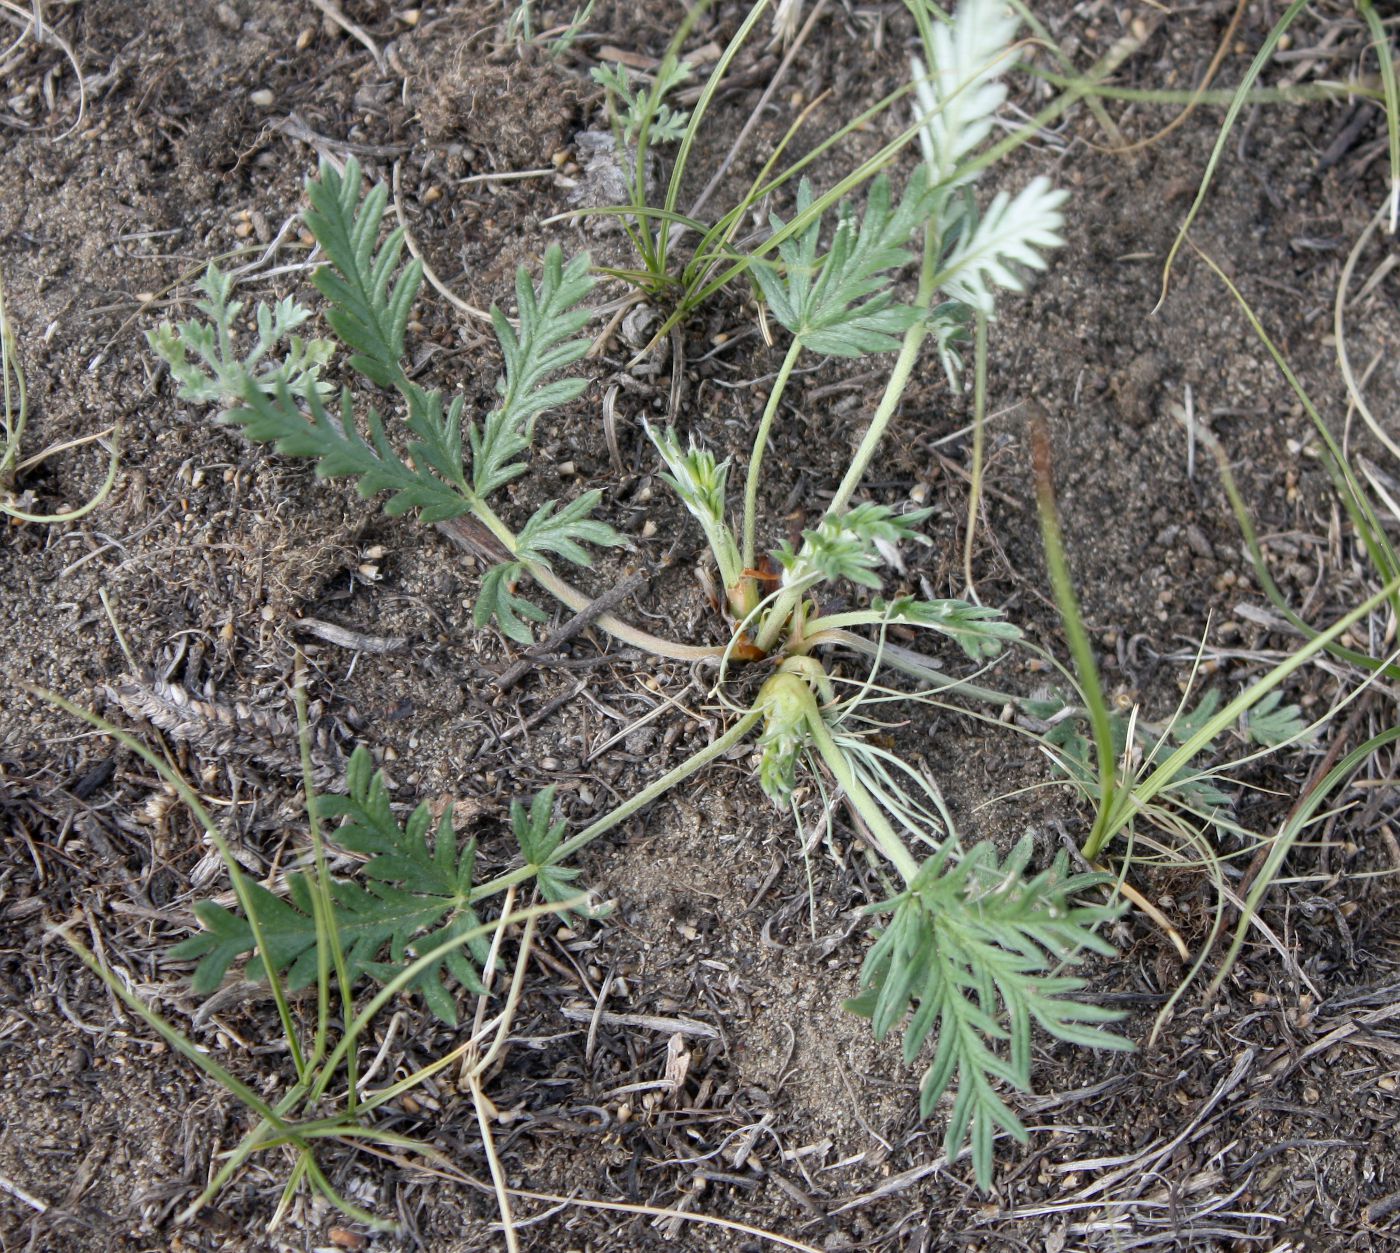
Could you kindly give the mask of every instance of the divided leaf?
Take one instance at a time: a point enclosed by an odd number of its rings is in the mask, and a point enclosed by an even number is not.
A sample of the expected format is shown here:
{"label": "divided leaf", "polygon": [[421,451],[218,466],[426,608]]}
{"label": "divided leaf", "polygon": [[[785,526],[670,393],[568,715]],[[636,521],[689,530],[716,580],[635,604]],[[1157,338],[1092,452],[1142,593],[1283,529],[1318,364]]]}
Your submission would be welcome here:
{"label": "divided leaf", "polygon": [[1184,744],[1193,737],[1211,721],[1219,710],[1221,699],[1220,693],[1212,688],[1203,694],[1194,710],[1182,713],[1174,719],[1169,729],[1170,738],[1178,745]]}
{"label": "divided leaf", "polygon": [[525,646],[534,642],[531,630],[522,619],[528,619],[536,623],[547,621],[549,615],[532,602],[515,594],[515,585],[525,571],[521,562],[506,562],[490,568],[482,578],[473,609],[473,623],[479,627],[485,627],[494,620],[505,636]]}
{"label": "divided leaf", "polygon": [[[810,351],[841,357],[855,357],[898,349],[900,336],[919,316],[913,307],[894,302],[893,273],[913,259],[907,244],[931,213],[934,201],[924,169],[917,170],[898,206],[891,209],[889,180],[881,174],[870,186],[864,218],[858,222],[849,207],[843,204],[830,250],[823,259],[817,255],[822,220],[816,216],[806,228],[778,245],[783,271],[767,260],[755,259],[752,271],[774,316]],[[797,193],[797,212],[800,217],[810,209],[814,192],[804,177]],[[775,234],[786,224],[775,215],[770,219]]]}
{"label": "divided leaf", "polygon": [[495,305],[490,312],[505,364],[497,388],[501,400],[479,429],[473,423],[469,431],[474,489],[482,499],[527,470],[517,459],[530,447],[538,414],[573,400],[587,387],[587,379],[565,379],[548,382],[546,378],[576,361],[588,351],[588,341],[574,338],[589,321],[589,310],[579,307],[593,288],[588,253],[577,255],[565,266],[561,249],[552,244],[546,252],[539,288],[533,287],[527,270],[520,266],[516,278],[518,332]]}
{"label": "divided leaf", "polygon": [[624,147],[630,147],[638,141],[644,128],[649,142],[673,143],[683,138],[690,116],[689,111],[672,109],[665,101],[665,97],[689,78],[692,71],[690,63],[677,60],[669,53],[658,68],[652,86],[639,93],[633,87],[626,67],[620,64],[596,66],[592,71],[593,80],[613,93],[624,106],[616,115]]}
{"label": "divided leaf", "polygon": [[991,1183],[994,1136],[999,1129],[1024,1142],[1027,1131],[996,1090],[995,1080],[1029,1091],[1032,1022],[1059,1040],[1087,1047],[1128,1050],[1132,1044],[1103,1028],[1123,1015],[1070,997],[1085,986],[1082,979],[1055,973],[1090,951],[1108,957],[1115,951],[1096,929],[1122,912],[1117,905],[1074,905],[1072,897],[1111,878],[1095,874],[1069,875],[1063,851],[1048,870],[1026,876],[1033,845],[1026,836],[1001,864],[991,843],[980,843],[955,862],[948,842],[922,868],[903,894],[870,910],[894,913],[865,960],[860,979],[867,990],[847,1007],[871,1020],[877,1039],[904,1021],[904,1057],[911,1064],[936,1027],[935,1055],[921,1082],[921,1115],[927,1117],[942,1094],[956,1084],[944,1145],[950,1159],[970,1140],[977,1183],[985,1188]]}
{"label": "divided leaf", "polygon": [[784,572],[782,577],[784,586],[843,578],[869,588],[879,588],[880,580],[874,572],[881,560],[876,541],[891,544],[908,539],[923,540],[914,527],[933,512],[929,508],[899,514],[887,506],[866,502],[839,516],[826,515],[817,528],[803,531],[803,545],[795,551],[786,543],[772,555]]}
{"label": "divided leaf", "polygon": [[1281,705],[1282,692],[1276,690],[1267,694],[1244,715],[1245,730],[1249,739],[1265,747],[1273,748],[1304,735],[1308,724],[1297,704]]}
{"label": "divided leaf", "polygon": [[643,427],[668,469],[660,476],[675,492],[687,509],[702,527],[726,588],[734,586],[741,577],[743,565],[739,548],[726,520],[726,496],[729,461],[717,462],[712,452],[696,444],[692,435],[687,451],[682,451],[675,431],[669,428],[660,434],[643,419]]}
{"label": "divided leaf", "polygon": [[157,356],[167,363],[181,398],[198,403],[217,403],[237,399],[250,386],[264,393],[276,393],[281,387],[298,396],[311,391],[324,395],[329,386],[319,379],[319,370],[328,363],[335,347],[331,340],[305,340],[294,333],[312,314],[288,297],[271,306],[259,302],[255,315],[257,338],[252,348],[240,357],[234,346],[234,325],[245,305],[232,299],[233,278],[211,263],[196,285],[206,297],[194,305],[209,321],[187,320],[176,325],[164,320],[157,329],[147,332],[147,342]]}
{"label": "divided leaf", "polygon": [[511,804],[512,828],[526,863],[533,871],[541,895],[549,902],[560,902],[578,894],[578,889],[570,886],[580,873],[577,869],[564,867],[553,863],[567,825],[563,822],[551,823],[556,788],[551,785],[536,795],[528,809],[518,799]]}
{"label": "divided leaf", "polygon": [[[335,837],[347,850],[369,856],[363,871],[367,884],[341,878],[330,883],[334,919],[352,983],[365,974],[386,983],[417,956],[481,924],[470,903],[475,859],[474,841],[459,850],[447,810],[428,841],[432,821],[426,804],[419,806],[403,826],[394,818],[382,774],[373,770],[368,751],[359,746],[349,760],[347,794],[316,797],[318,816],[345,818]],[[255,882],[247,884],[266,940],[266,952],[255,955],[246,968],[249,978],[263,978],[265,961],[286,977],[290,991],[309,986],[317,977],[317,931],[312,904],[313,882],[307,873],[288,874],[289,897],[282,899]],[[236,958],[254,949],[254,934],[247,919],[210,901],[197,903],[195,913],[205,930],[171,949],[171,956],[180,960],[200,959],[192,984],[197,995],[214,991]],[[449,975],[474,994],[484,991],[477,964],[486,960],[490,946],[479,936],[448,954],[412,982],[434,1014],[452,1026],[457,1022],[454,998],[443,979]]]}
{"label": "divided leaf", "polygon": [[915,115],[924,159],[933,183],[947,188],[968,181],[976,175],[958,171],[959,163],[986,139],[992,128],[995,114],[1006,98],[1006,87],[995,80],[1010,66],[1011,58],[1006,55],[1019,23],[1001,0],[963,0],[952,23],[940,12],[934,12],[929,51],[932,64],[927,71],[918,57],[911,58],[915,98]]}
{"label": "divided leaf", "polygon": [[1022,638],[1022,632],[1014,625],[1005,621],[1000,610],[959,600],[920,601],[910,595],[888,602],[876,597],[871,604],[872,611],[888,615],[888,621],[927,627],[948,635],[956,641],[970,659],[977,661],[998,655],[1005,644]]}
{"label": "divided leaf", "polygon": [[368,411],[369,442],[358,432],[349,388],[342,389],[339,418],[333,417],[314,389],[303,396],[310,413],[304,412],[296,396],[283,384],[271,396],[245,379],[239,406],[220,416],[222,421],[242,427],[246,436],[256,442],[272,442],[279,454],[316,459],[318,478],[354,477],[358,493],[366,499],[384,491],[393,493],[384,508],[392,516],[420,507],[424,522],[459,516],[469,511],[472,504],[459,488],[431,473],[427,465],[411,467],[401,460],[389,441],[381,418],[375,408]]}
{"label": "divided leaf", "polygon": [[538,508],[519,533],[517,545],[517,556],[549,565],[549,555],[554,554],[580,566],[589,567],[593,561],[581,544],[588,543],[601,546],[623,546],[626,540],[606,523],[588,517],[601,499],[601,491],[591,490],[559,509],[553,500],[547,501]]}
{"label": "divided leaf", "polygon": [[405,330],[422,278],[422,264],[416,258],[406,266],[391,289],[390,282],[398,268],[406,233],[402,227],[391,232],[376,253],[375,248],[388,197],[388,186],[379,183],[361,200],[361,169],[354,157],[348,159],[342,175],[329,160],[322,159],[317,178],[306,181],[306,193],[311,205],[304,220],[332,264],[318,268],[312,281],[328,302],[327,321],[352,351],[351,366],[381,387],[401,389],[408,383],[402,364]]}
{"label": "divided leaf", "polygon": [[1052,188],[1047,178],[1037,177],[1012,199],[1004,191],[997,194],[977,223],[967,226],[944,260],[934,284],[958,301],[990,317],[994,314],[994,286],[1014,291],[1024,291],[1024,284],[1014,265],[1036,270],[1046,269],[1046,262],[1037,249],[1056,248],[1065,242],[1059,233],[1065,221],[1060,210],[1069,193]]}

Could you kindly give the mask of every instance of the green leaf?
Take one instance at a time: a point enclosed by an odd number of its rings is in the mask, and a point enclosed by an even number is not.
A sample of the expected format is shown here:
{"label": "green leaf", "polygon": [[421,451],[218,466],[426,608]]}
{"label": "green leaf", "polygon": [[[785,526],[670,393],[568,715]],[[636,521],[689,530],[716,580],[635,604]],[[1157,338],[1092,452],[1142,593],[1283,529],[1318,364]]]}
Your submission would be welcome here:
{"label": "green leaf", "polygon": [[1020,629],[1004,620],[1000,610],[957,600],[920,601],[910,595],[888,602],[876,597],[870,606],[874,612],[887,614],[889,621],[926,627],[947,634],[956,641],[970,659],[977,661],[998,655],[1005,644],[1023,638]]}
{"label": "green leaf", "polygon": [[726,496],[729,461],[717,462],[713,453],[697,445],[692,435],[687,450],[683,452],[673,428],[660,434],[643,419],[644,429],[670,472],[661,475],[703,529],[726,588],[738,583],[742,573],[742,562],[739,546],[726,520]]}
{"label": "green leaf", "polygon": [[668,53],[658,68],[651,86],[640,93],[633,87],[626,67],[621,64],[595,66],[591,77],[617,98],[612,102],[624,146],[635,146],[645,126],[648,142],[670,143],[679,141],[684,135],[690,116],[686,110],[673,110],[664,98],[688,79],[692,71],[691,65]]}
{"label": "green leaf", "polygon": [[929,517],[933,510],[923,509],[900,514],[887,506],[865,502],[838,516],[826,515],[816,529],[803,531],[803,545],[796,551],[786,544],[771,555],[783,570],[783,586],[842,578],[869,588],[879,588],[880,580],[875,570],[882,561],[876,542],[891,544],[910,539],[925,541],[915,529],[916,524]]}
{"label": "green leaf", "polygon": [[402,388],[407,382],[402,365],[405,328],[422,279],[422,264],[415,259],[406,266],[391,289],[390,282],[398,268],[404,242],[403,227],[391,232],[376,253],[375,247],[388,198],[388,186],[379,183],[360,201],[361,169],[354,157],[347,159],[343,176],[328,159],[321,160],[318,177],[306,181],[306,193],[312,206],[304,220],[331,263],[318,269],[312,281],[329,302],[327,321],[353,352],[351,366],[381,387]]}
{"label": "green leaf", "polygon": [[247,437],[256,442],[271,442],[282,455],[316,459],[318,477],[354,477],[359,495],[368,498],[385,491],[393,493],[384,508],[393,516],[417,507],[423,510],[424,520],[435,521],[469,512],[472,503],[457,487],[434,476],[427,467],[410,467],[399,458],[388,439],[378,412],[371,408],[367,420],[371,439],[367,442],[357,429],[350,390],[342,389],[339,417],[334,419],[315,390],[304,396],[309,412],[303,412],[297,397],[283,384],[271,396],[245,378],[239,406],[222,415],[221,421],[241,427]]}
{"label": "green leaf", "polygon": [[528,645],[534,641],[531,632],[522,617],[538,623],[548,620],[548,614],[531,602],[515,594],[514,585],[524,571],[524,566],[519,562],[508,562],[492,567],[483,577],[473,609],[473,622],[481,628],[495,621],[506,636],[518,643]]}
{"label": "green leaf", "polygon": [[[383,775],[373,770],[368,752],[361,746],[352,755],[347,772],[347,794],[318,796],[314,803],[318,817],[344,819],[334,838],[348,850],[367,856],[363,884],[346,878],[330,881],[333,917],[352,982],[366,975],[387,983],[418,955],[481,924],[470,903],[476,849],[472,841],[459,849],[447,812],[428,841],[431,819],[426,805],[420,805],[403,826],[393,816]],[[290,991],[309,986],[317,977],[317,932],[312,906],[312,879],[304,872],[288,874],[288,898],[280,898],[254,882],[248,884],[267,947],[247,964],[249,978],[262,978],[265,962],[286,976]],[[255,948],[249,920],[207,900],[194,906],[203,931],[171,949],[172,958],[199,961],[192,984],[197,995],[214,991],[234,961]],[[445,976],[476,994],[485,992],[476,963],[486,961],[490,946],[478,935],[425,971],[411,983],[438,1017],[455,1026],[457,1010]]]}
{"label": "green leaf", "polygon": [[518,536],[517,555],[523,559],[535,560],[548,565],[548,554],[554,554],[583,567],[590,567],[593,561],[581,544],[587,543],[608,547],[625,545],[626,541],[610,525],[588,517],[601,499],[601,491],[592,489],[560,509],[554,500],[545,502],[525,524]]}
{"label": "green leaf", "polygon": [[330,340],[305,340],[293,332],[311,316],[310,311],[286,297],[273,307],[261,302],[254,313],[258,337],[249,351],[240,356],[234,346],[235,327],[244,303],[232,300],[233,279],[211,263],[196,285],[206,297],[195,306],[209,321],[186,320],[176,326],[167,321],[146,335],[149,346],[168,365],[180,398],[199,403],[218,403],[237,399],[248,385],[270,394],[284,387],[296,396],[313,390],[324,395],[330,386],[319,379],[319,371],[329,361],[335,346]]}
{"label": "green leaf", "polygon": [[[901,345],[898,337],[920,317],[915,308],[895,302],[892,284],[895,272],[913,259],[907,244],[933,211],[934,199],[924,170],[917,171],[898,207],[891,209],[889,180],[881,174],[869,187],[865,215],[858,223],[847,205],[842,207],[829,253],[819,260],[817,251],[821,227],[819,216],[806,228],[778,245],[783,271],[770,261],[755,258],[752,271],[774,316],[810,351],[847,358],[895,350]],[[798,215],[808,212],[813,200],[811,184],[804,178],[797,194]],[[786,224],[774,215],[770,222],[776,235]]]}
{"label": "green leaf", "polygon": [[1304,735],[1308,724],[1297,704],[1281,705],[1282,692],[1274,689],[1265,696],[1244,715],[1245,730],[1249,739],[1266,747],[1275,747]]}
{"label": "green leaf", "polygon": [[998,1093],[996,1080],[1029,1092],[1033,1023],[1058,1039],[1080,1045],[1121,1050],[1132,1045],[1103,1029],[1121,1014],[1071,998],[1085,986],[1083,980],[1057,973],[1089,952],[1111,957],[1113,950],[1096,929],[1122,912],[1118,906],[1074,904],[1073,896],[1109,880],[1105,875],[1067,873],[1067,856],[1062,852],[1047,871],[1026,875],[1033,844],[1027,836],[1001,864],[991,843],[980,843],[954,863],[950,842],[924,864],[904,894],[870,909],[893,914],[867,956],[860,978],[866,990],[847,1007],[870,1019],[878,1039],[904,1021],[904,1056],[911,1063],[937,1028],[934,1056],[921,1084],[921,1114],[927,1118],[945,1090],[956,1090],[944,1144],[950,1159],[969,1141],[979,1187],[991,1185],[993,1138],[999,1129],[1024,1142],[1026,1130]]}
{"label": "green leaf", "polygon": [[1219,708],[1221,698],[1219,692],[1213,689],[1206,692],[1201,698],[1193,711],[1185,712],[1175,718],[1171,725],[1169,733],[1172,740],[1179,745],[1183,744],[1194,737],[1215,715]]}
{"label": "green leaf", "polygon": [[542,897],[551,903],[566,900],[579,892],[573,884],[580,872],[576,869],[560,866],[554,862],[566,828],[565,822],[551,823],[556,788],[551,785],[535,796],[528,809],[519,800],[511,801],[512,828],[526,863],[533,872]]}
{"label": "green leaf", "polygon": [[515,329],[496,306],[490,312],[505,364],[498,386],[501,402],[485,419],[480,431],[474,423],[469,429],[474,489],[483,499],[526,470],[517,460],[531,445],[536,418],[546,410],[568,403],[587,387],[586,379],[545,380],[582,357],[588,349],[588,341],[574,338],[589,321],[590,311],[579,307],[593,288],[588,254],[580,254],[565,265],[561,249],[556,244],[547,249],[539,288],[533,288],[526,268],[518,269],[516,283],[519,330]]}

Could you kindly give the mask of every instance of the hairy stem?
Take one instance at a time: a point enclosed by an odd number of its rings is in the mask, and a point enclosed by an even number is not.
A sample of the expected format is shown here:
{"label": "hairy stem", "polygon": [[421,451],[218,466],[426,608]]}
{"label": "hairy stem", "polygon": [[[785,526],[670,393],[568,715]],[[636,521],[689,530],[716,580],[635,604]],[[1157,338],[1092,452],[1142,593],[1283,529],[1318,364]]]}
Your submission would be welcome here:
{"label": "hairy stem", "polygon": [[[552,858],[553,865],[559,863],[618,825],[742,741],[762,718],[762,711],[755,709],[745,714],[727,732],[625,802],[559,846]],[[469,897],[473,903],[529,880],[535,873],[533,867],[523,866],[499,876],[473,889]]]}
{"label": "hairy stem", "polygon": [[[922,317],[905,332],[904,340],[879,405],[842,481],[828,508],[828,515],[840,514],[847,506],[877,449],[906,389],[929,329]],[[932,280],[937,253],[937,241],[932,230],[925,230],[924,251],[918,291],[914,304],[922,313],[928,309],[935,289]]]}
{"label": "hairy stem", "polygon": [[[905,647],[887,642],[876,642],[836,626],[841,619],[858,615],[834,615],[828,618],[813,619],[808,625],[808,635],[803,644],[809,649],[826,644],[839,645],[888,665],[910,676],[935,686],[939,695],[955,695],[993,705],[1019,704],[1020,697],[953,677],[935,668],[923,655]],[[878,625],[879,619],[873,618],[853,625]]]}
{"label": "hairy stem", "polygon": [[[486,503],[473,495],[470,499],[472,516],[484,526],[505,549],[512,559],[520,561],[531,578],[570,610],[579,612],[589,607],[593,600],[555,573],[552,568],[539,561],[518,556],[518,540],[514,533]],[[623,643],[660,657],[689,661],[720,657],[724,650],[716,646],[700,646],[683,644],[652,635],[605,612],[594,619],[592,623]]]}
{"label": "hairy stem", "polygon": [[765,654],[772,651],[785,627],[799,611],[806,595],[820,580],[809,576],[778,592],[771,606],[764,612],[755,641],[756,646]]}
{"label": "hairy stem", "polygon": [[791,373],[802,350],[801,338],[794,338],[787,352],[771,391],[754,442],[747,473],[745,489],[742,542],[742,562],[746,570],[754,568],[756,541],[756,518],[757,496],[763,458],[767,440],[784,391]]}

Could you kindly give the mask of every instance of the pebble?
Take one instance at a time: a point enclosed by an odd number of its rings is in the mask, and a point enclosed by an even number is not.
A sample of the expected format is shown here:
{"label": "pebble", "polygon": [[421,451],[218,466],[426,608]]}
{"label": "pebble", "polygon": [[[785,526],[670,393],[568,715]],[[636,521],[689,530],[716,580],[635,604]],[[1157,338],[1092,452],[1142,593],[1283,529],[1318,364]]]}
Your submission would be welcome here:
{"label": "pebble", "polygon": [[220,24],[230,31],[236,32],[242,29],[242,20],[235,8],[226,2],[216,5],[215,14]]}
{"label": "pebble", "polygon": [[271,108],[275,99],[274,93],[270,89],[262,88],[251,93],[249,98],[251,103],[255,106],[261,108]]}
{"label": "pebble", "polygon": [[1193,523],[1185,527],[1184,535],[1188,548],[1196,555],[1203,558],[1210,559],[1214,557],[1212,546],[1202,530]]}

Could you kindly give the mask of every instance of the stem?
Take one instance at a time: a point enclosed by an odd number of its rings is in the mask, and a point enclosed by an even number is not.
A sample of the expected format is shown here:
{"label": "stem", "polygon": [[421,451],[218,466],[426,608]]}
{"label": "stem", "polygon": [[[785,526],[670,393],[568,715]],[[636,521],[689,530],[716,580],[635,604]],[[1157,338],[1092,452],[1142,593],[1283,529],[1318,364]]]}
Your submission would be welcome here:
{"label": "stem", "polygon": [[[616,826],[715,759],[737,745],[763,717],[762,710],[754,709],[745,714],[724,734],[634,796],[559,846],[551,858],[551,864],[558,864]],[[469,895],[473,903],[531,879],[535,872],[533,867],[523,866],[477,886]]]}
{"label": "stem", "polygon": [[[922,318],[906,330],[902,346],[879,406],[828,509],[829,516],[844,511],[864,474],[901,400],[916,364],[921,346],[928,333],[928,327]],[[915,307],[924,312],[930,305],[934,289],[931,281],[935,264],[937,244],[932,230],[926,230],[924,240],[924,253]]]}
{"label": "stem", "polygon": [[821,581],[819,576],[810,576],[778,592],[771,607],[763,614],[761,626],[755,639],[755,645],[765,654],[772,651],[784,627],[799,610],[807,593]]}
{"label": "stem", "polygon": [[783,361],[766,405],[754,443],[748,468],[745,490],[742,544],[742,561],[745,569],[753,569],[755,560],[756,508],[761,468],[767,439],[783,393],[791,373],[802,350],[801,338],[794,338]]}
{"label": "stem", "polygon": [[919,870],[919,865],[871,795],[865,788],[826,725],[810,686],[796,674],[779,672],[766,683],[757,703],[761,707],[775,700],[791,701],[801,706],[812,743],[875,838],[880,850],[907,883],[912,882]]}
{"label": "stem", "polygon": [[[653,635],[606,613],[595,618],[592,624],[623,643],[658,656],[677,660],[692,661],[721,657],[724,650],[718,646],[702,646],[682,644]],[[585,609],[592,603],[592,599],[555,574],[549,567],[537,562],[527,560],[523,563],[527,571],[536,582],[563,604],[575,612]]]}
{"label": "stem", "polygon": [[[471,516],[488,529],[514,561],[519,562],[534,581],[569,609],[579,612],[592,605],[592,599],[559,576],[547,564],[518,555],[518,538],[486,503],[473,495],[471,499]],[[593,624],[621,642],[657,656],[678,660],[691,661],[720,657],[724,650],[717,646],[701,646],[682,644],[653,635],[606,613],[594,619]]]}
{"label": "stem", "polygon": [[985,419],[987,368],[987,315],[979,312],[976,318],[974,379],[974,420],[971,474],[968,501],[968,511],[963,555],[964,577],[969,598],[981,604],[976,594],[973,576],[973,555],[976,531],[981,501],[982,480],[985,446]]}
{"label": "stem", "polygon": [[[886,642],[881,644],[843,629],[834,629],[829,625],[837,619],[833,617],[813,620],[808,626],[809,634],[805,642],[808,649],[829,643],[839,645],[865,656],[878,659],[897,670],[936,686],[939,694],[957,695],[991,705],[1019,705],[1020,697],[948,675],[929,664],[923,655],[899,645]],[[856,625],[879,625],[882,617],[875,617],[869,622]]]}
{"label": "stem", "polygon": [[[353,1016],[354,1004],[352,984],[332,898],[332,882],[325,854],[323,831],[317,808],[318,795],[314,785],[304,659],[299,649],[295,655],[293,697],[297,720],[299,746],[308,828],[311,838],[315,871],[313,887],[313,913],[317,936],[317,1024],[311,1057],[307,1061],[308,1070],[315,1069],[326,1052],[329,1028],[330,970],[334,966],[341,1002],[342,1021],[349,1022]],[[347,1058],[348,1114],[354,1116],[357,1096],[357,1055],[353,1049]]]}
{"label": "stem", "polygon": [[1067,561],[1054,493],[1048,423],[1038,405],[1031,412],[1030,428],[1036,497],[1049,577],[1070,650],[1076,665],[1094,735],[1099,776],[1099,799],[1094,825],[1082,851],[1085,861],[1094,862],[1113,829],[1118,813],[1117,761],[1108,709],[1093,649],[1085,629]]}
{"label": "stem", "polygon": [[809,722],[814,744],[876,839],[882,851],[906,883],[912,883],[919,870],[919,865],[875,801],[861,782],[827,728],[818,711],[814,709]]}

